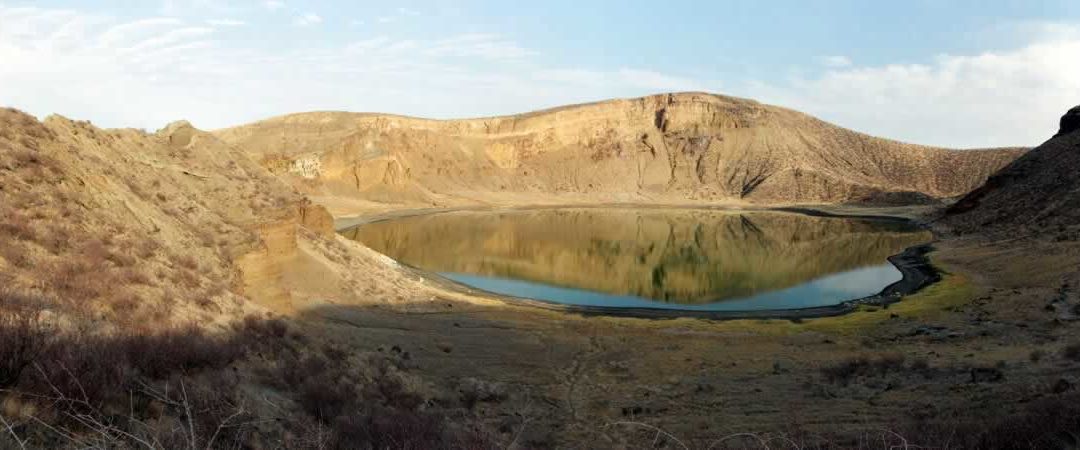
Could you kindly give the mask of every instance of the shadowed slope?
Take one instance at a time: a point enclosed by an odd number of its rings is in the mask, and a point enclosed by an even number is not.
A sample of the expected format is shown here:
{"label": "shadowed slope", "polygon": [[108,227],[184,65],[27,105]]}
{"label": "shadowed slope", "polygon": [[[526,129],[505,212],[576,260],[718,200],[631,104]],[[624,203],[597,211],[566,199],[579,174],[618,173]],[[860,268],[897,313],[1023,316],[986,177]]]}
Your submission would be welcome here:
{"label": "shadowed slope", "polygon": [[1080,106],[1063,116],[1059,133],[1043,144],[1024,155],[989,178],[986,183],[966,196],[950,209],[945,221],[960,233],[1007,233],[1011,236],[1042,234],[1059,240],[1080,241],[1080,128],[1077,124]]}

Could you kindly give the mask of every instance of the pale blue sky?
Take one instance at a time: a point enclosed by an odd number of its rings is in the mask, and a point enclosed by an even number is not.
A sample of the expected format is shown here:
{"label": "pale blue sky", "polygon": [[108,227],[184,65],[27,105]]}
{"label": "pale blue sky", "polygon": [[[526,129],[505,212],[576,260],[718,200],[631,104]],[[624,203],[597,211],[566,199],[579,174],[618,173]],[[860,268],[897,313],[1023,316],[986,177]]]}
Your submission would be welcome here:
{"label": "pale blue sky", "polygon": [[108,126],[157,128],[172,120],[186,119],[203,128],[219,128],[283,113],[310,110],[375,111],[440,118],[507,114],[570,103],[682,90],[706,90],[791,107],[860,131],[911,142],[955,146],[1034,145],[1052,133],[1057,116],[1080,101],[1080,4],[1076,1],[710,1],[583,1],[514,2],[504,1],[212,1],[208,0],[120,1],[0,1],[0,102],[42,116],[54,112]]}

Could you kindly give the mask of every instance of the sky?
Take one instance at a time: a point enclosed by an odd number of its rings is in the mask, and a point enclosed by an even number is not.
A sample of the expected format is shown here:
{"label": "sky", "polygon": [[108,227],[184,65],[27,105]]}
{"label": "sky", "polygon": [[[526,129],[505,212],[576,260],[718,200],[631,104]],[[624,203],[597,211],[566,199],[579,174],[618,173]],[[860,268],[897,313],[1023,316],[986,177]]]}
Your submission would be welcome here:
{"label": "sky", "polygon": [[964,148],[1037,145],[1054,133],[1059,116],[1080,102],[1080,0],[913,0],[892,2],[859,0],[685,1],[498,1],[163,0],[0,0],[0,103],[42,117],[55,113],[107,127],[159,128],[182,118],[203,129],[224,128],[286,113],[320,110],[382,112],[443,119],[512,114],[567,104],[676,91],[704,91],[748,98],[795,109],[854,130],[908,142]]}

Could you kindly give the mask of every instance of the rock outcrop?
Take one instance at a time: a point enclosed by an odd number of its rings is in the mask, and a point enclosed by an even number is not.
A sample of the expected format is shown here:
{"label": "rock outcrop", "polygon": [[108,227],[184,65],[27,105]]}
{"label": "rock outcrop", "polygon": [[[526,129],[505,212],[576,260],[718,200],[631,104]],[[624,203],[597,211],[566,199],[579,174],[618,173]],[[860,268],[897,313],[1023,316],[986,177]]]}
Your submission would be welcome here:
{"label": "rock outcrop", "polygon": [[1080,129],[1080,106],[1076,106],[1071,109],[1061,118],[1059,130],[1056,136],[1061,136]]}
{"label": "rock outcrop", "polygon": [[325,112],[290,115],[216,132],[219,137],[242,148],[303,191],[312,195],[417,206],[443,205],[512,199],[514,203],[547,202],[694,202],[813,203],[912,203],[963,195],[1024,151],[1019,149],[959,151],[900,143],[847,130],[797,112],[744,99],[699,93],[679,93],[564,107],[514,116],[441,121],[387,115]]}

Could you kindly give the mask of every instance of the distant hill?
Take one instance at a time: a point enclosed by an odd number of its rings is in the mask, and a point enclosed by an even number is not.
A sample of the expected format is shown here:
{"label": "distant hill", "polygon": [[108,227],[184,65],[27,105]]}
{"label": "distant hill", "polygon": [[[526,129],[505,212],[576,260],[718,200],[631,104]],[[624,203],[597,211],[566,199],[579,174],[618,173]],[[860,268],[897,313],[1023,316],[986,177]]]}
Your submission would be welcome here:
{"label": "distant hill", "polygon": [[798,112],[745,99],[701,93],[677,93],[576,105],[513,116],[440,121],[379,114],[324,112],[293,114],[215,132],[222,140],[240,146],[273,171],[285,176],[307,194],[401,204],[424,205],[511,199],[516,203],[569,199],[580,202],[685,201],[727,201],[761,203],[921,203],[963,195],[1023,153],[1024,149],[954,150],[901,143],[850,131]]}
{"label": "distant hill", "polygon": [[1061,240],[1080,241],[1080,105],[1063,116],[1059,133],[990,177],[985,184],[967,195],[950,208],[944,221],[959,233],[1008,233],[1012,236],[1039,234]]}

